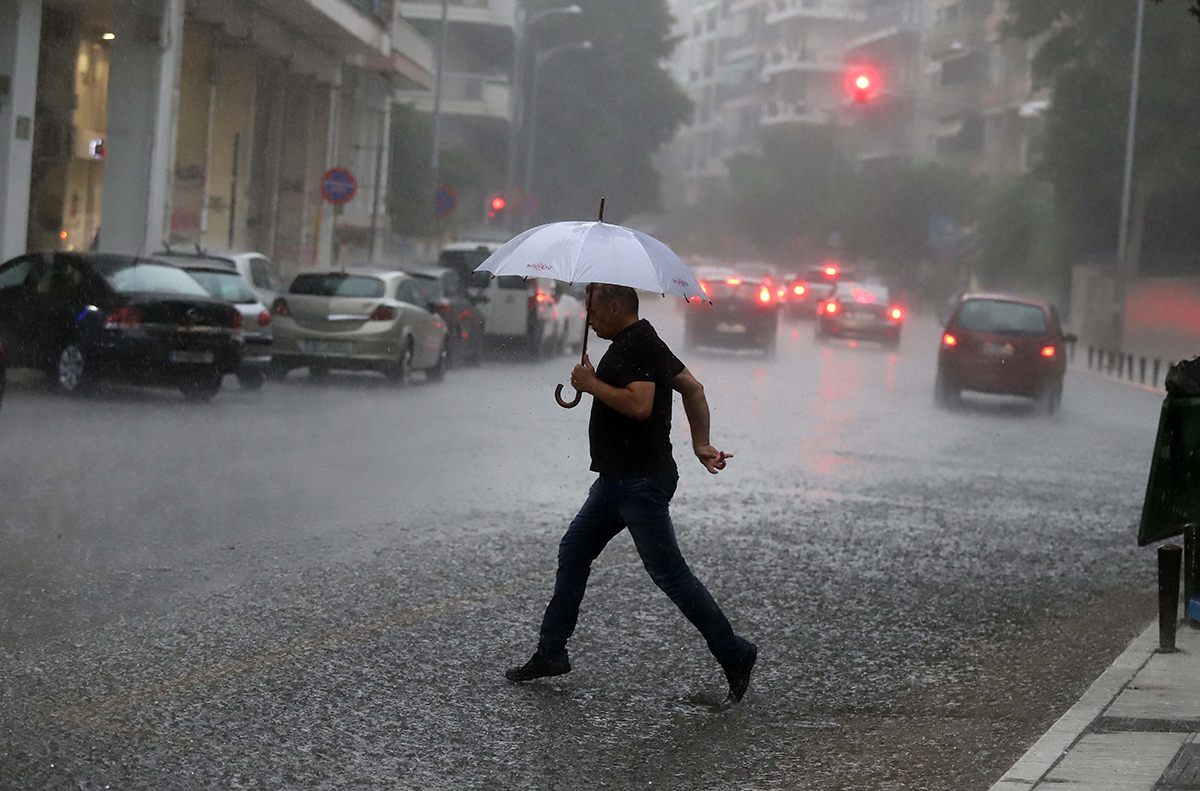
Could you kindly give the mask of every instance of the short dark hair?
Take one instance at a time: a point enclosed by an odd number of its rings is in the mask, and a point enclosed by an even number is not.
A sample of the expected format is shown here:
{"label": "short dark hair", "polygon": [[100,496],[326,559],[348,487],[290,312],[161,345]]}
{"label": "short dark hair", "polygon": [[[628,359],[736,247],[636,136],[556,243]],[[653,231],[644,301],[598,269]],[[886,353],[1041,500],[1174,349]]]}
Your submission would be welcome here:
{"label": "short dark hair", "polygon": [[624,313],[638,314],[639,308],[639,300],[636,290],[630,287],[610,284],[595,284],[594,297],[598,299],[606,299],[616,302]]}

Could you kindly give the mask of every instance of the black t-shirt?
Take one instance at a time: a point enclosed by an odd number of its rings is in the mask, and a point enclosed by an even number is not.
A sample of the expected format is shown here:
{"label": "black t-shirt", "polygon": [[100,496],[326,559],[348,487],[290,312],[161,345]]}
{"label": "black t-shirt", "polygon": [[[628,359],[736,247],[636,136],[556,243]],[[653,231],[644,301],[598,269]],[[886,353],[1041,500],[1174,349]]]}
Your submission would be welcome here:
{"label": "black t-shirt", "polygon": [[634,382],[652,382],[656,385],[651,416],[642,421],[623,415],[594,397],[589,429],[592,462],[591,469],[601,474],[624,476],[655,476],[676,473],[670,438],[673,393],[670,381],[686,367],[670,350],[644,318],[617,333],[596,369],[597,377],[610,386],[624,388]]}

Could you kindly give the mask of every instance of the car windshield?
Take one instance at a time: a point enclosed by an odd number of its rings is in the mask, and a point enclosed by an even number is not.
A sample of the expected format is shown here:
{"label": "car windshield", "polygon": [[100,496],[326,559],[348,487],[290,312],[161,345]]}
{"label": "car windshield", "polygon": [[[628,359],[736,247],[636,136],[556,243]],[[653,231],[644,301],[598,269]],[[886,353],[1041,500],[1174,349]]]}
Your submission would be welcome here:
{"label": "car windshield", "polygon": [[188,269],[188,273],[198,281],[213,296],[224,301],[236,304],[255,304],[258,300],[257,296],[241,276],[234,272],[214,270]]}
{"label": "car windshield", "polygon": [[886,304],[889,300],[889,292],[885,285],[850,282],[838,283],[834,295],[840,299],[851,300],[864,304]]}
{"label": "car windshield", "polygon": [[1003,335],[1007,334],[1040,335],[1047,333],[1047,324],[1045,312],[1039,306],[1007,301],[974,299],[964,303],[959,311],[958,324],[963,329],[979,333]]}
{"label": "car windshield", "polygon": [[384,281],[376,277],[350,275],[338,273],[300,274],[292,282],[289,292],[293,294],[326,297],[371,298],[383,297],[385,292]]}
{"label": "car windshield", "polygon": [[155,292],[208,297],[209,293],[199,282],[186,272],[171,266],[160,264],[138,263],[130,260],[126,265],[101,268],[101,272],[114,290],[125,293],[134,292]]}

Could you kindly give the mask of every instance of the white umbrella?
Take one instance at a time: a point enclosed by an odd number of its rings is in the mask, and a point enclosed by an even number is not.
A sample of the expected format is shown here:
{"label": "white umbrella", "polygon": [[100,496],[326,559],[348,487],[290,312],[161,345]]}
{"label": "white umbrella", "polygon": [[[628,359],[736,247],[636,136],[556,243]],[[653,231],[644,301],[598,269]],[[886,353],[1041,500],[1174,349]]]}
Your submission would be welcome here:
{"label": "white umbrella", "polygon": [[[604,199],[602,198],[598,222],[560,222],[541,225],[521,233],[503,245],[476,269],[498,276],[543,277],[571,283],[601,283],[633,287],[642,290],[704,300],[708,299],[696,278],[683,261],[663,243],[636,230],[603,222]],[[572,402],[565,402],[561,397],[562,384],[556,390],[556,400],[567,409],[580,403],[581,394]],[[590,303],[582,351],[585,356],[590,325]]]}

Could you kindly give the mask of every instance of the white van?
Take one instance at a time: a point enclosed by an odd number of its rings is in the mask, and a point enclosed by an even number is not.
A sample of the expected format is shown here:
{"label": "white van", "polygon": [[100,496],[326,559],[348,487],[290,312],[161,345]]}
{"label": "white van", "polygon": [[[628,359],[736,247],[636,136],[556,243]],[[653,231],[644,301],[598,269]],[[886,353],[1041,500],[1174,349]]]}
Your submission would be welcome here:
{"label": "white van", "polygon": [[456,270],[467,284],[468,295],[483,317],[485,338],[512,349],[521,348],[533,356],[561,352],[564,339],[556,301],[556,281],[544,278],[525,278],[513,276],[493,277],[490,273],[474,271],[488,256],[500,247],[500,242],[457,242],[445,245],[439,257],[438,265]]}

